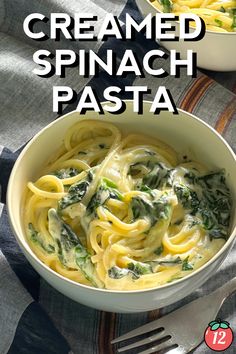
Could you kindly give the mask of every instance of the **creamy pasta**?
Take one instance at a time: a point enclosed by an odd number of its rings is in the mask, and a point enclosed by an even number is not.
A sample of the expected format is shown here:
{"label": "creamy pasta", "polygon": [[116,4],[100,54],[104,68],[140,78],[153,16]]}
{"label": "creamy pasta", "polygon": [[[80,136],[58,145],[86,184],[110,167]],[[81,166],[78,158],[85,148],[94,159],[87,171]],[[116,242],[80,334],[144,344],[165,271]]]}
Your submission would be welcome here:
{"label": "creamy pasta", "polygon": [[231,32],[236,31],[236,0],[150,0],[151,3],[159,10],[163,12],[174,12],[177,16],[181,13],[187,13],[191,12],[201,17],[204,21],[208,30],[219,32]]}
{"label": "creamy pasta", "polygon": [[191,161],[187,156],[179,157],[175,151],[165,143],[150,137],[134,134],[124,136],[117,127],[109,123],[85,120],[74,125],[67,131],[62,145],[44,169],[40,178],[33,182],[29,182],[24,208],[25,226],[28,241],[35,254],[48,266],[65,277],[80,283],[100,288],[120,290],[130,290],[152,288],[186,276],[206,263],[223,245],[227,239],[231,208],[230,193],[226,184],[223,171],[210,171],[199,162]]}

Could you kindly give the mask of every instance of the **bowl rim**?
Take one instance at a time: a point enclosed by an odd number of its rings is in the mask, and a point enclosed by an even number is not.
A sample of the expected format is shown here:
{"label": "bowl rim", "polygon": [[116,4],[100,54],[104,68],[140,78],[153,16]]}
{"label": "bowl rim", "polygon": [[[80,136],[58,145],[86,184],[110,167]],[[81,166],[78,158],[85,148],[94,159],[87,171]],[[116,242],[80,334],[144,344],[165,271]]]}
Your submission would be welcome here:
{"label": "bowl rim", "polygon": [[[199,268],[184,277],[162,285],[152,288],[133,290],[117,290],[98,288],[80,283],[65,277],[52,269],[42,262],[36,255],[30,247],[23,232],[19,237],[11,210],[11,196],[13,189],[13,181],[22,158],[38,138],[44,131],[50,128],[55,124],[60,121],[75,113],[80,114],[78,111],[74,110],[54,120],[42,129],[29,141],[21,152],[16,161],[11,172],[8,184],[7,191],[6,205],[11,227],[18,243],[24,252],[25,253],[36,261],[46,272],[51,274],[54,277],[59,277],[62,282],[81,287],[89,291],[96,291],[107,294],[111,293],[128,295],[137,294],[162,290],[173,287],[177,284],[184,283],[198,274],[202,272],[218,258],[229,248],[227,255],[229,252],[231,244],[231,247],[236,236],[236,223],[229,237],[221,249],[209,260]],[[203,125],[207,128],[221,140],[228,150],[236,163],[236,155],[228,143],[216,130],[207,123],[193,114],[179,108],[178,111],[189,116],[194,120]],[[151,105],[152,101],[144,100],[143,104]],[[111,101],[102,101],[101,105],[109,104]],[[132,99],[122,100],[126,103],[133,102]],[[24,243],[29,247],[27,249]]]}
{"label": "bowl rim", "polygon": [[[223,35],[236,35],[236,31],[228,32],[219,32],[211,30],[206,29],[206,33]],[[150,0],[143,0],[146,2],[158,13],[165,13],[156,8]],[[173,21],[177,23],[179,22],[177,21]],[[191,26],[189,26],[192,28],[195,28]],[[189,13],[191,13],[190,11]],[[137,3],[137,0],[136,1]]]}

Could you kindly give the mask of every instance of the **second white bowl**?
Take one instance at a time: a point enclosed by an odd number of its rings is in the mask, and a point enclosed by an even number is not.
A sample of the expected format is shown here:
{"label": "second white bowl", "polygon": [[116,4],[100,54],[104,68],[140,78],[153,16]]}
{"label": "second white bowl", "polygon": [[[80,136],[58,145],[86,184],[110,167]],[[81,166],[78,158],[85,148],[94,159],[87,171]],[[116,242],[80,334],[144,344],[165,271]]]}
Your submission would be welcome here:
{"label": "second white bowl", "polygon": [[[209,31],[207,30],[204,38],[199,41],[193,42],[188,41],[186,42],[182,40],[178,41],[162,41],[159,43],[169,50],[174,49],[180,52],[182,60],[186,58],[187,49],[191,49],[197,53],[197,66],[204,69],[219,71],[232,71],[236,70],[236,32],[232,32],[224,33]],[[149,0],[136,0],[137,5],[142,15],[145,16],[150,13],[154,15],[159,12],[150,2]],[[179,25],[178,21],[173,23],[176,28],[176,34],[179,35]]]}

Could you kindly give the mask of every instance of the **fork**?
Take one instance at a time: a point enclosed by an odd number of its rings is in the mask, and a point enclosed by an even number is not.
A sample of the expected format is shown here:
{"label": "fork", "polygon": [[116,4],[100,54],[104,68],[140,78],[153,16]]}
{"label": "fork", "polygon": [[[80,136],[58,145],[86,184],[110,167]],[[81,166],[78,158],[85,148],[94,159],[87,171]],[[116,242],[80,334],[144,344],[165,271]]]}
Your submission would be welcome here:
{"label": "fork", "polygon": [[149,354],[161,351],[170,354],[183,354],[188,353],[199,345],[203,341],[204,331],[208,325],[209,322],[215,319],[222,305],[226,298],[236,291],[236,277],[211,293],[195,300],[168,314],[157,320],[153,321],[127,333],[111,341],[111,345],[119,342],[134,338],[143,334],[153,332],[154,330],[158,333],[151,334],[149,337],[134,342],[134,343],[120,347],[117,351],[119,353],[140,347],[146,345],[152,345],[147,349],[135,354]]}

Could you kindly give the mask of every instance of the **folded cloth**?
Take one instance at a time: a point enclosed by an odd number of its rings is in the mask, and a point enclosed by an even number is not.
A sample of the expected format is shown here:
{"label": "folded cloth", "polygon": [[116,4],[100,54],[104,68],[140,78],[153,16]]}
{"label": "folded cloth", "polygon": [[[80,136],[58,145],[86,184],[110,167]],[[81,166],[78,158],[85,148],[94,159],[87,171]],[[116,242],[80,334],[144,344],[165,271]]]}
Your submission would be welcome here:
{"label": "folded cloth", "polygon": [[[111,339],[158,317],[197,297],[209,292],[234,276],[234,263],[236,248],[234,247],[227,259],[214,276],[198,290],[178,303],[163,309],[137,314],[122,315],[94,310],[78,304],[59,293],[38,276],[26,260],[18,246],[10,229],[5,206],[6,190],[10,171],[23,145],[39,130],[56,117],[52,113],[52,86],[60,84],[68,85],[78,91],[78,100],[84,85],[89,84],[99,93],[102,101],[102,92],[107,86],[143,85],[148,86],[154,93],[159,84],[169,88],[178,106],[197,115],[217,129],[236,151],[236,96],[233,92],[236,84],[236,73],[227,74],[199,72],[196,78],[187,77],[185,71],[181,71],[181,78],[166,77],[158,79],[148,75],[144,78],[137,78],[133,75],[129,75],[125,78],[112,78],[103,71],[97,78],[83,80],[74,74],[73,69],[69,70],[65,79],[41,79],[32,74],[32,53],[36,50],[35,46],[46,48],[44,43],[31,41],[22,33],[22,21],[27,14],[33,12],[41,12],[46,15],[52,12],[92,12],[102,17],[108,12],[114,12],[122,22],[127,11],[139,21],[140,17],[133,1],[114,0],[78,1],[48,0],[43,2],[15,0],[0,0],[0,77],[1,81],[0,90],[1,104],[0,123],[0,183],[2,189],[1,197],[0,240],[0,331],[1,335],[0,346],[0,354],[57,354],[73,352],[75,354],[111,354],[116,352],[109,343]],[[111,39],[104,43],[89,43],[92,49],[97,50],[102,58],[107,48],[115,49],[119,60],[126,48],[131,48],[140,59],[147,51],[158,47],[157,42],[145,39],[141,33],[134,41],[125,42]],[[232,297],[225,304],[220,314],[222,318],[229,321],[233,329],[236,330],[236,307]],[[55,51],[57,47],[76,49],[78,42],[56,42],[51,41],[47,43],[48,50]],[[199,354],[209,353],[209,349],[203,344],[193,352]],[[81,41],[79,49],[88,47],[88,43]],[[76,106],[70,105],[63,112],[70,112]],[[235,353],[235,347],[231,346],[226,353]],[[168,72],[169,62],[161,63]],[[150,94],[146,99],[153,99]],[[130,98],[127,94],[124,98]]]}

